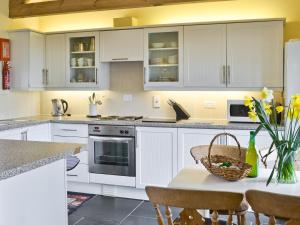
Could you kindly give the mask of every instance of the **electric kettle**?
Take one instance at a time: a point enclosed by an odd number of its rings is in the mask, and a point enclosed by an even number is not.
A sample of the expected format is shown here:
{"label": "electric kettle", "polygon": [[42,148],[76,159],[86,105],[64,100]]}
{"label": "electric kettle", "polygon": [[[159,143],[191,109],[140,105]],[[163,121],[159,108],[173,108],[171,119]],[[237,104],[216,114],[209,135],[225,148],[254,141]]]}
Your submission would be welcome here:
{"label": "electric kettle", "polygon": [[53,99],[51,100],[52,102],[52,116],[61,116],[65,115],[66,112],[68,108],[68,102],[63,99]]}

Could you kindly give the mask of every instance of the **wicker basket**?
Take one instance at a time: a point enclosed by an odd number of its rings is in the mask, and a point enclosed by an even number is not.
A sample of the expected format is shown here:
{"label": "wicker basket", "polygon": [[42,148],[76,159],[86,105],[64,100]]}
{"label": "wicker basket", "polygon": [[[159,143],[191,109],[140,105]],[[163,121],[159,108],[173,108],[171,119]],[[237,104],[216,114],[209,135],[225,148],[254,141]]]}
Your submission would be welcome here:
{"label": "wicker basket", "polygon": [[[208,156],[201,159],[202,164],[206,167],[205,168],[213,174],[221,177],[229,181],[235,181],[243,179],[245,177],[251,172],[252,166],[242,161],[241,156],[242,158],[242,154],[240,144],[235,136],[231,134],[227,133],[223,133],[216,135],[212,140],[209,146],[208,152]],[[229,136],[233,138],[237,144],[239,152],[240,160],[232,158],[227,156],[217,155],[211,155],[211,151],[213,146],[213,144],[218,137],[222,136],[224,135]],[[239,168],[225,167],[220,167],[219,165],[215,165],[213,164],[220,163],[225,163],[223,162],[228,162],[232,163],[237,164]],[[231,147],[229,146],[223,146],[223,147],[227,149]],[[222,147],[222,146],[218,146],[219,148]]]}

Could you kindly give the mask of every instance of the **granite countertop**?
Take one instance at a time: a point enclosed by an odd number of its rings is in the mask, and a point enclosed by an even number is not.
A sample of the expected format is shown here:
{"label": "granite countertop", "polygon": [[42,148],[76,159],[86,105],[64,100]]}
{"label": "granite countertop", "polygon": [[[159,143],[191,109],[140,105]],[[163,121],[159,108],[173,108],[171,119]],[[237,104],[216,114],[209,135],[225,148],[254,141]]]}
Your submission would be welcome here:
{"label": "granite countertop", "polygon": [[170,123],[148,122],[142,122],[142,120],[132,121],[108,120],[103,121],[83,116],[71,116],[55,117],[44,115],[39,115],[41,116],[28,117],[11,120],[5,125],[6,121],[0,121],[0,131],[16,128],[18,128],[40,124],[49,122],[54,123],[60,123],[83,124],[88,124],[111,125],[129,125],[133,126],[154,127],[184,128],[207,129],[212,129],[245,130],[252,130],[258,127],[258,123],[230,123],[225,120],[209,120],[193,119],[185,120],[175,123]]}
{"label": "granite countertop", "polygon": [[0,181],[9,178],[26,172],[64,158],[70,154],[75,154],[79,152],[81,145],[77,144],[47,143],[49,142],[32,142],[9,140],[0,140]]}

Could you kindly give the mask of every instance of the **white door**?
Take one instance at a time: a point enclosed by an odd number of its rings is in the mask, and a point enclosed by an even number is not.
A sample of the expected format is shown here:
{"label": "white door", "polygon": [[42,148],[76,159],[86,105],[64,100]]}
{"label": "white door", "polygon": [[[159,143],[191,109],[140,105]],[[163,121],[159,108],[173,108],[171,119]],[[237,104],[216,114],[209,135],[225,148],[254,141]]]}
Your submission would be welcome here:
{"label": "white door", "polygon": [[[225,130],[211,129],[188,129],[180,128],[182,129],[178,129],[178,172],[182,169],[187,166],[193,166],[196,164],[194,159],[193,158],[190,153],[191,148],[194,147],[201,145],[209,145],[211,141],[217,134],[225,132],[223,131]],[[221,142],[222,138],[220,138],[213,144],[221,144]]]}
{"label": "white door", "polygon": [[144,89],[157,89],[165,87],[181,87],[183,84],[183,27],[179,26],[179,27],[150,28],[144,29]]}
{"label": "white door", "polygon": [[38,33],[34,32],[30,32],[29,56],[29,87],[32,88],[42,88],[45,86],[46,82],[45,77],[46,79],[45,62],[45,35],[43,34]]}
{"label": "white door", "polygon": [[136,188],[143,188],[148,185],[167,186],[171,179],[176,175],[177,171],[177,128],[163,128],[141,127],[136,127],[137,135],[136,158]]}
{"label": "white door", "polygon": [[226,40],[226,25],[222,24],[215,25],[205,25],[185,26],[184,29],[184,87],[226,87]]}
{"label": "white door", "polygon": [[283,88],[283,21],[275,21],[273,22],[264,22],[242,23],[227,24],[227,81],[228,87],[239,88],[261,88],[265,86],[271,88]]}
{"label": "white door", "polygon": [[100,62],[108,62],[129,61],[143,61],[143,56],[144,58],[143,51],[143,29],[133,29],[129,30],[125,30],[107,31],[100,32]]}
{"label": "white door", "polygon": [[66,55],[65,42],[65,35],[63,34],[54,34],[52,35],[47,35],[46,38],[46,79],[47,87],[65,87],[66,83],[65,78],[66,80],[66,58],[65,53]]}
{"label": "white door", "polygon": [[51,142],[50,128],[50,124],[48,123],[44,124],[42,124],[28,127],[26,128],[27,134],[27,140],[30,141],[50,142]]}
{"label": "white door", "polygon": [[82,32],[80,33],[72,33],[66,34],[66,81],[67,87],[82,87],[80,88],[98,87],[100,86],[99,75],[100,71],[99,69],[100,65],[99,58],[99,32]]}

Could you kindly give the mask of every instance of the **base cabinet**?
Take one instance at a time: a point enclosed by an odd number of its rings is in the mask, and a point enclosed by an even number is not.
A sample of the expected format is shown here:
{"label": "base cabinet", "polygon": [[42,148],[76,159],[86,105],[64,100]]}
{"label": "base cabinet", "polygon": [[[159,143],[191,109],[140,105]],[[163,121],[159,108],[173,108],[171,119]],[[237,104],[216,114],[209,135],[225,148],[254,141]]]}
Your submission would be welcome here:
{"label": "base cabinet", "polygon": [[[224,130],[210,129],[178,129],[178,172],[182,169],[187,166],[193,166],[195,165],[195,161],[191,155],[190,152],[191,148],[201,145],[209,145],[210,141],[218,134],[224,132]],[[218,138],[214,144],[223,144],[223,139]]]}
{"label": "base cabinet", "polygon": [[137,136],[136,159],[136,188],[143,188],[148,185],[163,186],[167,186],[171,179],[176,175],[177,171],[177,155],[176,151],[177,147],[177,128],[163,128],[141,127],[137,127]]}

